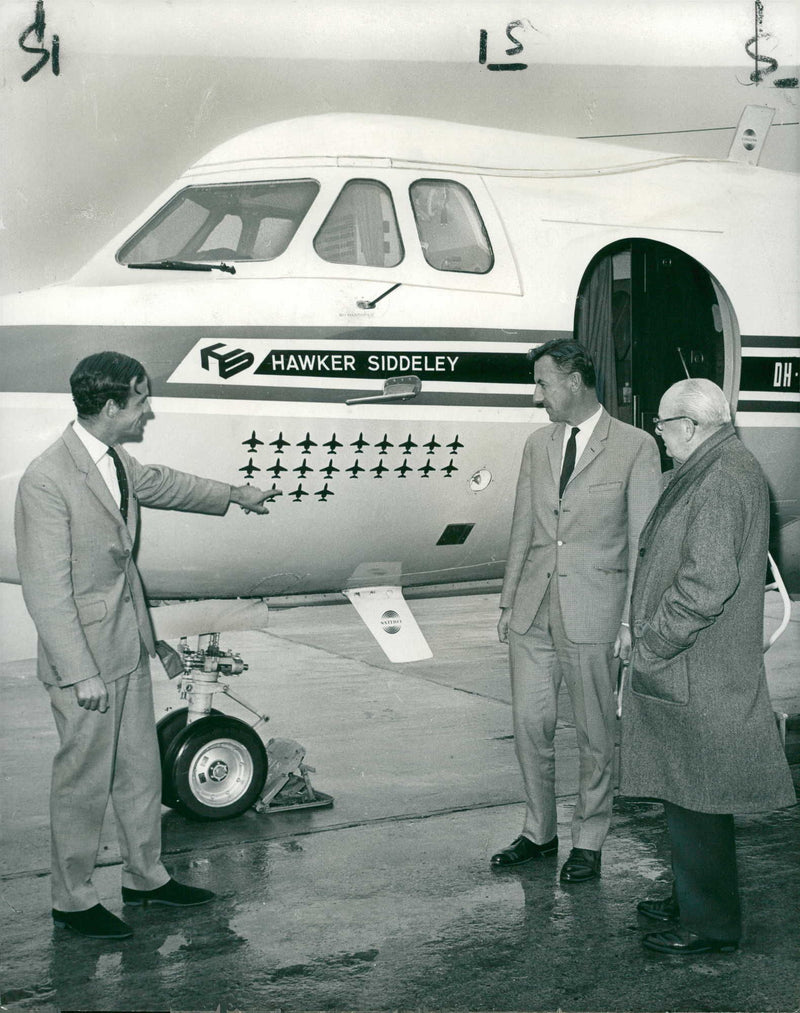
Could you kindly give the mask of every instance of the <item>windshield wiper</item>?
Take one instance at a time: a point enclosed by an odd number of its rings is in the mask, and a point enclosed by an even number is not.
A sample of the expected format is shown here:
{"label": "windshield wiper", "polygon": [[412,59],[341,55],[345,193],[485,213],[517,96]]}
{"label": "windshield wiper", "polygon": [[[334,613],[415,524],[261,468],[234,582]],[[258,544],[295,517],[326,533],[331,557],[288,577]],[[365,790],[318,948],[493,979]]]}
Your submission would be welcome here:
{"label": "windshield wiper", "polygon": [[133,269],[178,270],[209,272],[213,270],[218,270],[235,275],[236,271],[235,266],[222,263],[200,263],[177,260],[162,260],[145,263],[129,263],[127,267]]}

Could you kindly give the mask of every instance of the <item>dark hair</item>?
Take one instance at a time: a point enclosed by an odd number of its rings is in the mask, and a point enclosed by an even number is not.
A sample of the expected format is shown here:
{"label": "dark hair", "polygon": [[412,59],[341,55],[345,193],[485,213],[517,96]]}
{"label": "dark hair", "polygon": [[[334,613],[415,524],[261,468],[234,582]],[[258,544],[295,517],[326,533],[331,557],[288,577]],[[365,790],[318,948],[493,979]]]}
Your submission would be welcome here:
{"label": "dark hair", "polygon": [[121,408],[126,407],[129,398],[131,381],[138,382],[146,378],[146,371],[140,362],[121,353],[110,351],[105,351],[88,356],[80,361],[71,374],[70,383],[73,398],[79,417],[92,417],[98,415],[108,400],[112,400]]}
{"label": "dark hair", "polygon": [[574,372],[579,373],[585,386],[590,390],[594,390],[596,386],[596,372],[593,360],[589,352],[578,342],[572,339],[553,339],[529,351],[528,356],[531,372],[537,360],[546,355],[551,357],[559,371],[566,374]]}

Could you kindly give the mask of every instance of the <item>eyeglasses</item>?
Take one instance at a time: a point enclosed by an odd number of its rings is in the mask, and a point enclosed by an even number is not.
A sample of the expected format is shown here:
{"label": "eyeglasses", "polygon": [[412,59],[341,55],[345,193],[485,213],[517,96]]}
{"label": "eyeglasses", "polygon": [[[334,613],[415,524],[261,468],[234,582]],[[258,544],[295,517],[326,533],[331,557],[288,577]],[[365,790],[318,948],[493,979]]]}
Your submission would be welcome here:
{"label": "eyeglasses", "polygon": [[661,433],[663,430],[664,423],[681,419],[686,419],[696,426],[698,424],[697,421],[687,416],[682,415],[663,419],[656,417],[654,420],[654,428],[657,433]]}

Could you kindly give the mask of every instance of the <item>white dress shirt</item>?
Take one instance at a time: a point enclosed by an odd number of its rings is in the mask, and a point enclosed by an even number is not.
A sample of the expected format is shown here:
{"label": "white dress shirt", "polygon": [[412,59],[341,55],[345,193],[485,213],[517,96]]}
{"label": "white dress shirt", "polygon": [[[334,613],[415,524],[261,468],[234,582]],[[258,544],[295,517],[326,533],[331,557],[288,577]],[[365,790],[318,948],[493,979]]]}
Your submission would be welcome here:
{"label": "white dress shirt", "polygon": [[85,429],[77,419],[73,427],[75,434],[81,441],[86,448],[92,460],[97,467],[117,506],[121,505],[121,496],[115,464],[108,452],[109,447]]}
{"label": "white dress shirt", "polygon": [[[579,430],[575,440],[576,446],[576,451],[575,462],[578,463],[582,454],[590,439],[603,411],[602,405],[600,405],[596,412],[578,426]],[[563,466],[567,443],[570,435],[574,427],[566,422],[564,436],[562,446],[561,461]]]}

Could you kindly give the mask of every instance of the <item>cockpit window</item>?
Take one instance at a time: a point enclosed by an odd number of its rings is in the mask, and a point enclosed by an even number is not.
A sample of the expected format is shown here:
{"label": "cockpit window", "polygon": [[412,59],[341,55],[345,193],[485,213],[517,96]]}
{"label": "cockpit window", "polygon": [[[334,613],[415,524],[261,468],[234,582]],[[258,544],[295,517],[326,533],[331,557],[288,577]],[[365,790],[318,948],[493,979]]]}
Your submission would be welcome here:
{"label": "cockpit window", "polygon": [[424,179],[414,182],[409,189],[419,240],[427,263],[436,270],[482,274],[491,270],[494,260],[492,249],[485,227],[473,198],[467,188],[459,183],[447,180]]}
{"label": "cockpit window", "polygon": [[123,264],[149,263],[165,260],[198,261],[271,261],[284,252],[319,191],[319,183],[310,179],[241,184],[223,184],[188,187],[176,195],[120,249],[116,259]]}
{"label": "cockpit window", "polygon": [[333,263],[389,268],[398,265],[403,258],[404,252],[390,192],[386,186],[376,180],[356,179],[345,184],[314,239],[314,249],[323,260]]}

